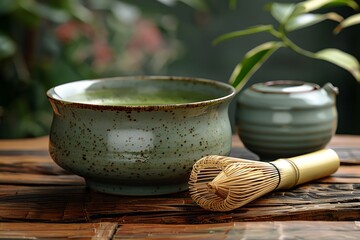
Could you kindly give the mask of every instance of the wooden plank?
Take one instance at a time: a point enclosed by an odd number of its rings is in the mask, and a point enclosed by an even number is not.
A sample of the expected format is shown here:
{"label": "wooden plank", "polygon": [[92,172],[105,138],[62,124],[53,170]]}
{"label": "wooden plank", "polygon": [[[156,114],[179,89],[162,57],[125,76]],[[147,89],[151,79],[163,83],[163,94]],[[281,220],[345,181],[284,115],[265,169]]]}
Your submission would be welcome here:
{"label": "wooden plank", "polygon": [[51,160],[49,156],[0,156],[0,184],[23,184],[27,185],[31,184],[48,185],[84,185],[84,181],[81,177],[71,174],[63,169],[57,165]]}
{"label": "wooden plank", "polygon": [[117,223],[112,223],[104,222],[102,223],[89,223],[67,224],[39,223],[0,223],[0,239],[50,239],[48,238],[54,239],[58,238],[67,239],[87,239],[102,240],[111,239],[118,225]]}
{"label": "wooden plank", "polygon": [[286,239],[296,239],[311,240],[315,239],[320,240],[337,239],[358,240],[360,235],[360,226],[359,222],[312,222],[294,221],[290,222],[238,222],[222,224],[185,225],[172,225],[150,224],[125,224],[120,226],[114,235],[114,239],[176,239],[191,239],[195,240],[206,239],[227,239],[231,240],[246,239],[265,239],[269,240]]}
{"label": "wooden plank", "polygon": [[333,148],[337,153],[338,154],[341,161],[341,164],[358,165],[360,165],[360,147],[358,146],[356,147],[335,147]]}
{"label": "wooden plank", "polygon": [[18,173],[6,172],[2,172],[0,175],[0,184],[10,184],[33,185],[84,185],[85,183],[84,179],[78,176],[74,175],[52,175],[36,174]]}
{"label": "wooden plank", "polygon": [[[84,185],[84,179],[78,176],[69,173],[58,166],[48,158],[40,157],[25,158],[7,157],[0,157],[0,184],[23,184],[27,185],[31,184],[46,185]],[[330,178],[325,178],[319,181],[323,182],[354,183],[360,183],[360,165],[353,165],[349,166],[341,166],[337,172]]]}
{"label": "wooden plank", "polygon": [[38,163],[55,164],[52,160],[48,154],[46,156],[28,155],[4,155],[0,156],[0,164],[5,165],[5,164],[23,165],[34,163]]}
{"label": "wooden plank", "polygon": [[45,136],[43,137],[36,138],[22,139],[4,139],[0,140],[0,154],[2,150],[7,151],[22,150],[22,151],[26,150],[33,151],[47,151],[48,149],[49,136]]}
{"label": "wooden plank", "polygon": [[[42,154],[47,143],[47,137],[34,140],[33,149],[23,145],[33,143],[27,140],[15,141],[0,140],[0,145],[4,155],[0,155],[0,221],[27,222],[50,222],[63,223],[108,221],[126,223],[153,223],[164,224],[221,223],[237,221],[248,221],[303,220],[330,220],[335,221],[360,219],[360,166],[357,162],[360,158],[359,146],[355,147],[336,147],[343,153],[343,159],[352,159],[356,161],[341,166],[338,172],[329,177],[312,182],[287,191],[273,192],[237,210],[227,213],[216,213],[205,211],[193,202],[187,192],[171,195],[147,197],[122,197],[96,193],[86,189],[82,178],[70,174],[56,165],[50,158],[48,154]],[[239,154],[251,154],[243,148],[235,147]],[[4,141],[9,148],[2,148]],[[235,141],[235,145],[241,143]]]}
{"label": "wooden plank", "polygon": [[53,162],[49,155],[45,156],[37,156],[21,155],[19,156],[0,156],[0,184],[23,184],[27,185],[31,184],[35,185],[85,185],[84,179],[78,176],[72,174],[66,171]]}
{"label": "wooden plank", "polygon": [[85,222],[116,221],[124,223],[150,223],[183,224],[216,223],[234,221],[250,221],[299,220],[330,220],[335,221],[360,219],[360,184],[306,184],[291,190],[273,192],[243,207],[230,212],[222,213],[216,213],[203,210],[192,201],[187,192],[177,194],[142,198],[118,196],[96,193],[81,186],[55,186],[51,187],[31,186],[10,186],[0,188],[0,221],[23,222],[27,221],[64,222]]}
{"label": "wooden plank", "polygon": [[49,186],[45,187],[33,186],[9,186],[0,186],[0,221],[23,222],[72,222],[88,222],[86,216],[85,204],[87,195],[85,193],[87,189],[83,186]]}
{"label": "wooden plank", "polygon": [[[125,198],[121,199],[122,204],[115,202],[107,202],[107,206],[113,209],[108,217],[126,223],[159,223],[176,224],[199,223],[210,223],[234,221],[285,220],[305,220],[309,219],[326,220],[355,220],[360,218],[360,206],[360,191],[359,186],[350,184],[332,184],[326,185],[320,184],[318,185],[305,185],[289,191],[283,192],[275,192],[268,195],[243,207],[228,213],[216,213],[205,211],[189,200],[185,192],[183,199],[178,195],[175,199],[163,198],[146,198],[144,202],[130,198]],[[87,211],[91,218],[104,211],[90,204],[89,202]],[[332,189],[331,193],[324,192],[324,189]]]}
{"label": "wooden plank", "polygon": [[0,172],[21,173],[41,174],[46,175],[70,175],[70,173],[66,171],[53,162],[49,157],[19,156],[13,156],[9,157],[0,157]]}
{"label": "wooden plank", "polygon": [[335,239],[340,239],[357,240],[360,233],[360,227],[359,222],[345,221],[347,222],[324,222],[320,221],[316,222],[294,221],[276,221],[274,222],[239,222],[216,224],[188,225],[148,224],[122,224],[105,222],[99,223],[56,224],[52,223],[0,223],[0,239],[93,239],[97,240],[114,239],[192,239],[196,240],[203,239],[264,239],[272,240],[283,239],[316,239],[320,240]]}
{"label": "wooden plank", "polygon": [[360,140],[359,135],[335,135],[331,140],[329,144],[327,144],[331,147],[360,147]]}
{"label": "wooden plank", "polygon": [[327,183],[347,183],[360,184],[360,165],[354,165],[350,166],[346,165],[347,166],[340,166],[340,167],[337,172],[333,174],[329,177],[317,180],[316,182]]}
{"label": "wooden plank", "polygon": [[[53,162],[49,156],[37,156],[22,155],[18,156],[0,156],[0,180],[0,184],[23,184],[56,185],[83,185],[84,181],[82,178],[71,174],[61,168]],[[330,182],[336,182],[338,180],[343,183],[358,183],[360,179],[356,179],[359,175],[354,176],[355,172],[360,172],[360,169],[353,165],[355,164],[360,165],[360,152],[353,148],[342,148],[342,161],[347,163],[352,162],[353,164],[349,167],[342,166],[339,171],[342,171],[341,176],[339,173],[335,174],[336,178],[332,178]],[[238,148],[233,148],[235,154],[243,153],[240,155],[232,155],[238,157],[244,157],[246,153],[250,159],[254,157],[249,152],[244,149]],[[343,169],[347,169],[345,173]],[[353,169],[351,173],[349,171]]]}

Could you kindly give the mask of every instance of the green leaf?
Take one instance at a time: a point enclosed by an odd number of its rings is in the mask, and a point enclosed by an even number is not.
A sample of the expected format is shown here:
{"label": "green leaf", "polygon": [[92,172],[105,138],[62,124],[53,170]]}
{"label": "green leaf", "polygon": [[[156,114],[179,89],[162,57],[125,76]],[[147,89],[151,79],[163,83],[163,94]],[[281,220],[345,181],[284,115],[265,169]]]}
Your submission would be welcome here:
{"label": "green leaf", "polygon": [[336,65],[350,72],[359,83],[360,81],[360,65],[357,59],[353,56],[340,50],[331,48],[329,49],[325,49],[315,53],[315,57],[319,59],[327,61]]}
{"label": "green leaf", "polygon": [[292,14],[296,6],[296,4],[288,3],[272,3],[268,5],[268,6],[272,15],[278,22],[282,24],[285,23]]}
{"label": "green leaf", "polygon": [[334,33],[339,33],[342,29],[358,24],[360,24],[360,13],[358,14],[356,14],[349,17],[344,20],[334,29]]}
{"label": "green leaf", "polygon": [[250,35],[257,33],[264,32],[269,32],[273,30],[274,29],[272,25],[257,25],[243,30],[231,32],[220,36],[213,41],[213,45],[215,45],[223,41],[243,36]]}
{"label": "green leaf", "polygon": [[235,68],[228,82],[235,88],[238,93],[249,79],[276,50],[284,46],[282,42],[266,42],[254,48],[248,52],[246,54],[242,60]]}
{"label": "green leaf", "polygon": [[347,6],[356,9],[359,7],[355,0],[308,0],[298,3],[295,10],[294,11],[293,16],[296,16],[301,14],[311,12],[326,7],[343,6]]}
{"label": "green leaf", "polygon": [[320,22],[327,20],[331,20],[335,21],[340,22],[343,20],[342,16],[338,15],[337,13],[331,12],[330,13],[322,14],[310,14],[312,13],[306,14],[302,14],[298,16],[294,17],[291,18],[285,25],[285,29],[288,31],[292,31],[310,26],[314,25]]}
{"label": "green leaf", "polygon": [[14,42],[7,36],[1,33],[0,34],[0,59],[3,59],[12,56],[14,53],[15,55],[16,47],[16,46]]}

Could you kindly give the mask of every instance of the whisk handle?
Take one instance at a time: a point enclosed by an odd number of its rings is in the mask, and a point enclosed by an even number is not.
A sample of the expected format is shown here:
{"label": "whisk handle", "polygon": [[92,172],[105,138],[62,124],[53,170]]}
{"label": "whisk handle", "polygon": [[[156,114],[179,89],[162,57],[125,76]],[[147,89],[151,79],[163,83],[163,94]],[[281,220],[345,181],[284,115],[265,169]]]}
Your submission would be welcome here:
{"label": "whisk handle", "polygon": [[271,162],[278,168],[280,175],[280,181],[277,189],[287,189],[300,184],[311,181],[328,176],[337,171],[340,165],[340,161],[338,156],[334,150],[330,149],[324,149],[315,152],[295,157],[285,159],[281,159]]}
{"label": "whisk handle", "polygon": [[294,163],[297,167],[299,171],[299,179],[296,185],[300,184],[328,176],[337,171],[340,165],[340,161],[338,155],[334,150],[330,149],[324,149],[315,152],[295,157],[289,158],[287,159]]}

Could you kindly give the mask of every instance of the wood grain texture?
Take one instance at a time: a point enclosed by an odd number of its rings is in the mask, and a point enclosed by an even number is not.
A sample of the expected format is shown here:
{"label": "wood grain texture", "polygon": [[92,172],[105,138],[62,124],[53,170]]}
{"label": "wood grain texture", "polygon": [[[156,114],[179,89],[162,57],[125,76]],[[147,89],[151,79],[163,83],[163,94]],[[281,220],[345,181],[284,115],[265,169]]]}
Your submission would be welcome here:
{"label": "wood grain texture", "polygon": [[324,240],[332,239],[333,240],[355,240],[359,239],[360,230],[360,226],[359,222],[324,222],[290,221],[280,222],[276,221],[274,222],[237,222],[214,224],[188,225],[150,224],[120,224],[107,222],[95,223],[62,224],[46,223],[0,223],[0,239],[65,239],[86,240],[129,239],[137,240],[142,239],[184,239],[201,240],[222,239],[237,240],[241,239],[256,240],[260,239],[275,240],[281,239]]}
{"label": "wood grain texture", "polygon": [[92,240],[103,240],[112,239],[118,225],[117,223],[92,223],[70,224],[60,224],[38,223],[0,223],[0,239],[72,239],[77,240],[81,239],[83,240],[87,239]]}
{"label": "wood grain texture", "polygon": [[330,220],[335,221],[356,220],[360,219],[360,184],[313,184],[301,186],[287,192],[273,192],[243,207],[230,212],[216,213],[203,210],[192,201],[187,192],[178,194],[144,198],[115,196],[96,193],[81,186],[65,186],[41,187],[23,186],[19,187],[9,186],[3,186],[0,190],[0,221],[23,222],[23,221],[38,222],[92,222],[109,221],[125,223],[191,224],[228,222],[233,221],[263,221],[286,220]]}
{"label": "wood grain texture", "polygon": [[17,150],[26,151],[26,150],[34,152],[41,151],[47,151],[49,138],[48,136],[44,136],[44,137],[35,138],[21,139],[14,139],[8,140],[4,139],[0,140],[0,154],[1,152],[2,151],[12,151]]}
{"label": "wood grain texture", "polygon": [[202,239],[206,240],[217,239],[237,240],[241,239],[254,240],[264,239],[271,240],[287,239],[318,240],[358,240],[360,235],[360,226],[359,222],[315,222],[293,221],[291,222],[288,221],[284,222],[240,222],[220,224],[186,225],[171,225],[145,224],[128,224],[120,226],[114,235],[114,239],[170,239],[189,239],[198,240]]}
{"label": "wood grain texture", "polygon": [[[313,239],[314,233],[317,239],[358,239],[353,236],[359,236],[360,202],[360,137],[346,136],[336,136],[329,146],[335,149],[341,158],[341,168],[331,176],[308,183],[287,191],[272,192],[234,211],[222,213],[205,211],[193,202],[187,191],[181,193],[161,196],[141,197],[130,197],[109,195],[94,192],[86,188],[84,180],[62,169],[52,161],[47,151],[48,137],[31,140],[0,140],[0,239],[65,239],[69,238],[82,239],[141,239],[145,237],[152,239],[259,239],[259,235],[267,239]],[[253,159],[257,156],[244,149],[238,138],[234,136],[232,156]]]}

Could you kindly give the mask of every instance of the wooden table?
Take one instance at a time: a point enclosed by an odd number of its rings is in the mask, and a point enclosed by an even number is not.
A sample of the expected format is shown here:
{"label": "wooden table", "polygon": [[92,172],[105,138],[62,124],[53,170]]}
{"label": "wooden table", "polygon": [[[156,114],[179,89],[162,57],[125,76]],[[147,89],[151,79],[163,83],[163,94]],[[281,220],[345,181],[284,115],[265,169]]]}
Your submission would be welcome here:
{"label": "wooden table", "polygon": [[[341,159],[341,167],[336,173],[329,177],[285,191],[273,192],[243,207],[227,213],[221,213],[205,211],[194,203],[187,192],[170,195],[151,197],[129,197],[108,195],[93,192],[85,187],[83,179],[65,171],[53,163],[47,153],[48,137],[23,140],[0,140],[0,239],[144,239],[268,239],[360,239],[360,136],[335,136],[329,146],[337,151]],[[234,135],[232,156],[251,158],[257,157],[245,150],[238,138]]]}

